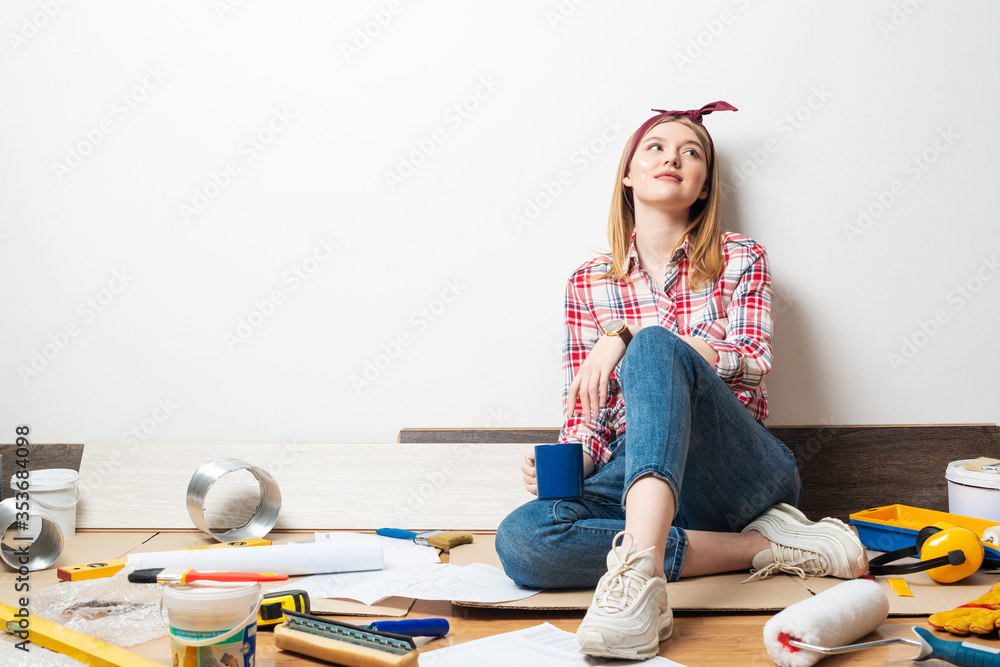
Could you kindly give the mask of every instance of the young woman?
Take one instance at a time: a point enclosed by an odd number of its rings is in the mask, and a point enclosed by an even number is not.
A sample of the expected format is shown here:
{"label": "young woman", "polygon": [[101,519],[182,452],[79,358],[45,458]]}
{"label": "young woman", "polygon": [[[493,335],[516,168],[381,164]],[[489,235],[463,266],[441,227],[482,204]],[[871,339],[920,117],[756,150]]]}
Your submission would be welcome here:
{"label": "young woman", "polygon": [[[701,118],[712,111],[737,110],[723,101],[696,110],[657,112],[629,138],[618,168],[607,229],[612,253],[585,262],[570,276],[565,300],[566,340],[563,353],[565,422],[559,442],[579,442],[584,451],[586,496],[580,500],[532,501],[517,509],[500,524],[495,545],[506,571],[518,584],[541,588],[596,587],[595,597],[577,633],[583,654],[638,659],[652,657],[673,629],[666,584],[679,578],[753,568],[755,578],[778,572],[855,579],[867,570],[866,552],[851,529],[832,517],[813,523],[792,506],[800,500],[801,485],[792,453],[763,426],[768,413],[764,377],[771,367],[771,280],[764,247],[743,235],[720,232],[721,184],[714,146]],[[522,469],[527,490],[537,494],[533,455],[527,455]]]}

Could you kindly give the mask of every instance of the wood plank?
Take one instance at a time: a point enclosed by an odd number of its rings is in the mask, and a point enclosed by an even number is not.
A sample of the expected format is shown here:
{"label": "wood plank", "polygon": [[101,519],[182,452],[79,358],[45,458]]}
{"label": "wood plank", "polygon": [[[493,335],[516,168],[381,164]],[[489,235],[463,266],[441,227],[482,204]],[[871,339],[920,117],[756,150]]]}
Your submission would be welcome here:
{"label": "wood plank", "polygon": [[543,444],[556,442],[560,432],[560,428],[444,428],[440,429],[420,428],[408,428],[400,430],[397,439],[399,443],[413,444],[418,443],[460,443],[464,442],[493,443],[520,443]]}
{"label": "wood plank", "polygon": [[[84,444],[37,444],[33,443],[28,446],[29,454],[27,461],[28,470],[37,470],[55,468],[63,468],[79,470]],[[0,444],[0,457],[2,457],[2,469],[0,469],[0,499],[11,497],[10,479],[19,468],[17,461],[18,446],[14,444]]]}
{"label": "wood plank", "polygon": [[[492,530],[515,507],[532,498],[523,488],[520,471],[521,449],[472,443],[403,446],[392,444],[283,445],[136,445],[125,451],[117,444],[87,444],[81,464],[82,497],[77,516],[79,528],[137,529],[191,529],[194,525],[186,510],[186,489],[197,468],[208,461],[232,456],[267,470],[276,479],[283,498],[276,530],[372,529],[387,526],[405,526],[412,529],[437,529]],[[222,530],[240,525],[250,516],[259,498],[255,480],[245,471],[224,476],[209,492],[206,514],[213,508],[225,508],[215,515]],[[245,483],[229,486],[226,481],[240,475]]]}
{"label": "wood plank", "polygon": [[[993,424],[954,424],[950,425],[800,426],[773,426],[770,431],[787,445],[796,458],[803,484],[802,510],[812,516],[834,516],[845,520],[850,513],[877,506],[897,503],[943,511],[948,509],[947,482],[944,475],[947,464],[955,460],[985,456],[1000,458],[1000,426]],[[535,429],[402,429],[399,434],[400,443],[441,442],[490,442],[516,444],[554,442],[560,430],[539,428]]]}
{"label": "wood plank", "polygon": [[948,511],[948,491],[945,473],[948,462],[982,456],[1000,457],[1000,428],[995,425],[941,425],[918,427],[838,427],[800,428],[788,427],[772,430],[795,454],[804,490],[801,507],[809,515],[821,514],[846,519],[850,513],[878,506],[896,503],[940,511]]}

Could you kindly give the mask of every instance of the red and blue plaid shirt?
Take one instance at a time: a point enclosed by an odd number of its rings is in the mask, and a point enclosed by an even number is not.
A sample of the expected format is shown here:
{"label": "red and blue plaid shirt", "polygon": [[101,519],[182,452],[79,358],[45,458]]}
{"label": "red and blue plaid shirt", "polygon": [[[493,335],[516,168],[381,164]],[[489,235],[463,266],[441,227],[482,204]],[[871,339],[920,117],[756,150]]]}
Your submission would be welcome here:
{"label": "red and blue plaid shirt", "polygon": [[[673,255],[662,284],[656,284],[639,263],[633,234],[629,255],[628,276],[632,282],[622,282],[611,277],[599,278],[612,267],[612,257],[604,255],[586,262],[573,273],[568,282],[565,303],[566,341],[563,348],[564,393],[563,404],[565,410],[569,387],[577,371],[609,323],[616,319],[644,326],[661,326],[676,334],[705,339],[719,355],[715,370],[756,421],[763,421],[768,415],[764,377],[771,368],[772,317],[771,312],[772,289],[765,248],[745,236],[728,232],[721,235],[724,271],[718,282],[691,289],[687,237]],[[567,419],[560,435],[559,442],[580,442],[599,468],[610,458],[609,441],[613,430],[618,436],[626,430],[623,393],[614,373],[610,382],[608,399],[594,423],[584,422],[579,400]]]}

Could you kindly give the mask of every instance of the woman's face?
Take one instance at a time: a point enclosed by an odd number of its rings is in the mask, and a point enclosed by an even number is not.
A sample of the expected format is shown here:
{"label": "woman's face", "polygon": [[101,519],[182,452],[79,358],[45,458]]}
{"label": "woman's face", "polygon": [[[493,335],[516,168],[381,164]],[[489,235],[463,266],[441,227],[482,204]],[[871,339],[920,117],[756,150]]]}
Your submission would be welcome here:
{"label": "woman's face", "polygon": [[639,144],[631,162],[628,175],[623,178],[623,183],[632,188],[633,199],[656,207],[689,208],[698,199],[708,198],[708,189],[706,183],[708,173],[707,152],[694,130],[682,123],[670,121],[659,124],[649,129]]}

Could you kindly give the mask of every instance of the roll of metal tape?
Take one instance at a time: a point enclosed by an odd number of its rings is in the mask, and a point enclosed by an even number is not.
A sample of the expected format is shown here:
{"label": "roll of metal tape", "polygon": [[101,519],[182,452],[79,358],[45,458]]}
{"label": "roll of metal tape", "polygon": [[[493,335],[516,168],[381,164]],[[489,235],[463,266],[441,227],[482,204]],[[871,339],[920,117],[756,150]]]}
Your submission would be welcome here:
{"label": "roll of metal tape", "polygon": [[[276,480],[266,471],[234,457],[206,462],[195,472],[187,488],[186,501],[188,512],[195,525],[202,531],[211,535],[221,542],[225,542],[265,537],[276,523],[281,503],[281,495]],[[204,514],[205,502],[210,488],[218,479],[227,474],[240,470],[248,470],[259,482],[260,498],[253,514],[245,524],[222,533],[217,533],[211,530],[206,523]]]}
{"label": "roll of metal tape", "polygon": [[[21,547],[8,546],[0,541],[0,556],[8,565],[17,570],[24,566],[30,571],[42,570],[53,564],[60,557],[64,544],[64,536],[59,526],[45,514],[31,512],[29,516],[36,516],[42,522],[39,534],[30,542],[24,542]],[[0,502],[0,535],[6,534],[8,528],[17,521],[18,512],[14,497]]]}

